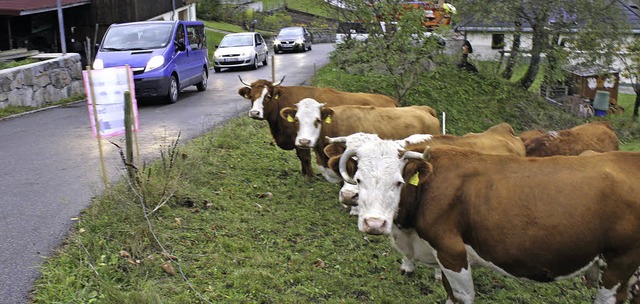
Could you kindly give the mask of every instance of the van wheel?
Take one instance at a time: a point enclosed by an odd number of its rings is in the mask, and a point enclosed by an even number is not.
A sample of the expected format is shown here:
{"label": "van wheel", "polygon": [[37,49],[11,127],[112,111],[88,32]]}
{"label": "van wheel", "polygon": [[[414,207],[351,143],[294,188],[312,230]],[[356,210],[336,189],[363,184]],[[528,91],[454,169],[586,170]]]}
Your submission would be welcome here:
{"label": "van wheel", "polygon": [[179,89],[178,88],[178,83],[177,79],[175,75],[172,75],[170,79],[169,85],[169,89],[167,97],[167,101],[172,104],[177,102],[178,100]]}
{"label": "van wheel", "polygon": [[268,66],[268,61],[269,57],[268,56],[268,51],[265,56],[264,62],[263,60],[262,63],[264,66]]}
{"label": "van wheel", "polygon": [[253,64],[251,67],[252,70],[256,70],[258,67],[258,59],[257,55],[254,57]]}
{"label": "van wheel", "polygon": [[219,73],[221,70],[222,69],[218,67],[214,67],[214,72]]}
{"label": "van wheel", "polygon": [[203,77],[200,79],[202,79],[200,83],[196,84],[196,87],[198,91],[205,91],[207,87],[208,76],[207,73],[206,69],[203,69],[201,77]]}

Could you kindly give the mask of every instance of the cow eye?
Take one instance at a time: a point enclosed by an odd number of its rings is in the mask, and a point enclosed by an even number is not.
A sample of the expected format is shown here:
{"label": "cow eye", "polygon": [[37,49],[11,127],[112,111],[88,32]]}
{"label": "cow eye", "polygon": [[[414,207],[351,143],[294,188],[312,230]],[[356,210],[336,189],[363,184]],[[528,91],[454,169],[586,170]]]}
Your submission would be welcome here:
{"label": "cow eye", "polygon": [[316,119],[314,122],[314,127],[316,127],[316,128],[323,123],[322,122],[320,119]]}
{"label": "cow eye", "polygon": [[400,188],[401,187],[406,183],[403,181],[398,181],[396,185],[396,187]]}
{"label": "cow eye", "polygon": [[360,184],[361,182],[362,181],[358,178],[355,179],[356,184]]}

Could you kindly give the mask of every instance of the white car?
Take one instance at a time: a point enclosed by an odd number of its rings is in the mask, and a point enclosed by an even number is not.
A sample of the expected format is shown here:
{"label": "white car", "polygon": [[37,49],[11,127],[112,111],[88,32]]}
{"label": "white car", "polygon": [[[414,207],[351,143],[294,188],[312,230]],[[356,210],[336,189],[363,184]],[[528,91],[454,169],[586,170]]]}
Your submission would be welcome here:
{"label": "white car", "polygon": [[261,34],[254,32],[243,32],[225,35],[216,49],[213,55],[213,64],[215,72],[220,72],[222,68],[250,67],[252,69],[257,69],[260,62],[264,65],[268,65],[268,48],[266,43]]}

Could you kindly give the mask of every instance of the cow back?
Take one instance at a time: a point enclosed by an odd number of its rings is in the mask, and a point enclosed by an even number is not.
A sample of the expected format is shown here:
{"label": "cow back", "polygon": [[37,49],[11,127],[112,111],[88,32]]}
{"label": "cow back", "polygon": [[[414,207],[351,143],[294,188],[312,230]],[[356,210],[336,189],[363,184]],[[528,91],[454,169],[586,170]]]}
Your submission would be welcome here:
{"label": "cow back", "polygon": [[527,156],[545,157],[555,155],[578,155],[587,150],[592,150],[596,152],[618,151],[619,147],[619,140],[612,128],[607,122],[600,121],[596,122],[583,124],[570,129],[547,133],[529,140],[525,142]]}
{"label": "cow back", "polygon": [[640,153],[626,152],[612,152],[580,156],[557,156],[545,158],[525,158],[510,156],[481,154],[474,151],[443,147],[431,149],[429,162],[432,171],[424,183],[420,184],[418,203],[401,201],[400,210],[404,210],[403,217],[397,217],[403,227],[414,223],[418,234],[439,250],[452,239],[461,238],[462,243],[472,248],[483,258],[512,275],[540,281],[550,281],[576,272],[602,253],[620,253],[631,248],[640,249],[640,189],[634,185],[640,178]]}

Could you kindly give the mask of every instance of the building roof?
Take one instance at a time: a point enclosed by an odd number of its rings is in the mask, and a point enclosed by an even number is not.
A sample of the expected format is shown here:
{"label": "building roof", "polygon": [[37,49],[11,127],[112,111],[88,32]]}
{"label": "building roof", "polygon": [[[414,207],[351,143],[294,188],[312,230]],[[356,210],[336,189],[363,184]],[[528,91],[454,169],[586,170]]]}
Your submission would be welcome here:
{"label": "building roof", "polygon": [[[57,0],[2,0],[0,3],[0,16],[21,16],[50,11],[57,10]],[[91,0],[60,0],[62,8],[65,8],[82,5],[91,3]]]}
{"label": "building roof", "polygon": [[[501,22],[502,21],[480,20],[471,16],[467,17],[463,16],[462,21],[457,27],[458,30],[467,31],[501,32],[515,31],[513,23]],[[630,26],[633,33],[636,34],[640,34],[640,9],[636,1],[626,0],[612,0],[621,10],[622,14],[626,19]],[[530,26],[525,20],[522,25],[522,32],[530,32],[532,31]]]}

